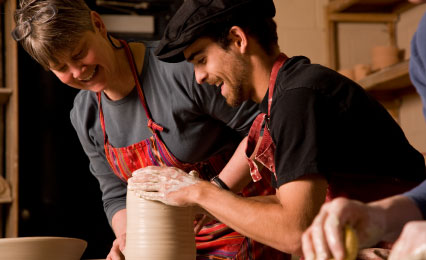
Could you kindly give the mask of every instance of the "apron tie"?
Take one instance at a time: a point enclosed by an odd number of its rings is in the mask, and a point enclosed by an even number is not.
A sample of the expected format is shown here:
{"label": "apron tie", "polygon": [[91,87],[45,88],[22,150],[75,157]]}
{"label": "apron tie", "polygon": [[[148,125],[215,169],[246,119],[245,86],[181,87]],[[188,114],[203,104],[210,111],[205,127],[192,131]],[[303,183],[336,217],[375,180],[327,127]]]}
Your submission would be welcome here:
{"label": "apron tie", "polygon": [[161,132],[163,131],[163,127],[160,125],[156,123],[151,119],[149,119],[147,124],[148,128],[152,130],[152,131],[156,131],[156,130]]}

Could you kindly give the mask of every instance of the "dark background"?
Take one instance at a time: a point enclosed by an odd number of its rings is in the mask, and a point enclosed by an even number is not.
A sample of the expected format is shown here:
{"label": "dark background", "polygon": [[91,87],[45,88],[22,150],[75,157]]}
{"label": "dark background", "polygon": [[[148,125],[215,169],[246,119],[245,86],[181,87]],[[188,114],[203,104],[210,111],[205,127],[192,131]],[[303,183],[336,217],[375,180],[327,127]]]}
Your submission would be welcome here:
{"label": "dark background", "polygon": [[[20,209],[19,236],[60,236],[82,238],[88,242],[88,246],[82,258],[105,258],[111,247],[114,236],[103,210],[101,194],[97,180],[92,176],[89,170],[89,162],[80,144],[76,134],[70,122],[69,113],[73,105],[73,100],[78,91],[61,83],[51,72],[47,72],[19,47],[19,157],[20,171],[19,175]],[[155,16],[155,32],[151,35],[119,35],[120,38],[135,39],[159,39],[170,17],[184,0],[159,0],[143,1],[149,3],[149,8],[145,10],[126,8],[114,9],[96,6],[95,0],[87,0],[88,5],[94,10],[100,13],[135,13]],[[136,3],[143,2],[136,0],[121,1],[119,2]]]}

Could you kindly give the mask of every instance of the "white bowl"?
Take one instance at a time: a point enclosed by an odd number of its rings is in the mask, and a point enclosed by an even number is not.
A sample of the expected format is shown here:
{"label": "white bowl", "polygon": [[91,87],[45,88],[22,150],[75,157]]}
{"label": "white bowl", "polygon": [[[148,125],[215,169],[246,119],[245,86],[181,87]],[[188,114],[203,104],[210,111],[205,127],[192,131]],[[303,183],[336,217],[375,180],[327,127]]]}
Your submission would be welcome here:
{"label": "white bowl", "polygon": [[83,253],[87,246],[87,242],[81,239],[61,237],[19,237],[17,238],[0,238],[0,260],[80,260]]}

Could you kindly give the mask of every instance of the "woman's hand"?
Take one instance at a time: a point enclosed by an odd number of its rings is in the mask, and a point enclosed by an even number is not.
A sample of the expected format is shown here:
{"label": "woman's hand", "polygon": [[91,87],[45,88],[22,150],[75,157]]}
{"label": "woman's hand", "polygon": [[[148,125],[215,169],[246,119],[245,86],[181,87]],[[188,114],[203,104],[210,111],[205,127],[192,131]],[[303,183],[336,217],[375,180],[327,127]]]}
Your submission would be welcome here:
{"label": "woman's hand", "polygon": [[161,201],[166,204],[174,206],[189,206],[192,204],[186,199],[190,198],[185,192],[185,188],[201,181],[198,177],[198,173],[192,170],[189,174],[182,170],[174,167],[168,167],[148,166],[134,172],[132,176],[128,181],[129,189],[134,191],[139,196],[145,199]]}
{"label": "woman's hand", "polygon": [[125,258],[123,252],[125,248],[126,240],[126,233],[124,233],[122,234],[114,240],[112,247],[108,255],[107,256],[106,260],[125,260]]}

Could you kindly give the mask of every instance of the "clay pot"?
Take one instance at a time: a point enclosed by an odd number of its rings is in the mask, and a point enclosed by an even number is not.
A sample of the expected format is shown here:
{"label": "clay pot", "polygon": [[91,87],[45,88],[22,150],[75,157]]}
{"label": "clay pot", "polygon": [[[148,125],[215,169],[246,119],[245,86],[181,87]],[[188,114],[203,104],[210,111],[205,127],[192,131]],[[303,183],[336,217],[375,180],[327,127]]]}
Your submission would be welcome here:
{"label": "clay pot", "polygon": [[352,80],[355,80],[355,76],[354,71],[351,67],[350,69],[339,69],[338,72],[342,75]]}
{"label": "clay pot", "polygon": [[372,70],[379,70],[395,64],[399,62],[399,51],[397,47],[395,46],[390,45],[388,46],[376,46],[372,48]]}
{"label": "clay pot", "polygon": [[354,77],[356,81],[358,81],[364,78],[369,74],[370,74],[371,70],[371,66],[368,64],[358,64],[354,66]]}
{"label": "clay pot", "polygon": [[126,201],[127,216],[126,245],[124,253],[126,260],[141,260],[145,259],[166,260],[175,259],[196,260],[196,255],[195,237],[193,224],[194,218],[193,207],[177,207],[166,205],[160,202],[146,200],[140,197],[133,191],[128,189]]}
{"label": "clay pot", "polygon": [[61,237],[21,237],[17,238],[0,238],[0,260],[44,260],[49,259],[72,260],[80,260],[83,253],[87,246],[87,242],[80,239]]}

